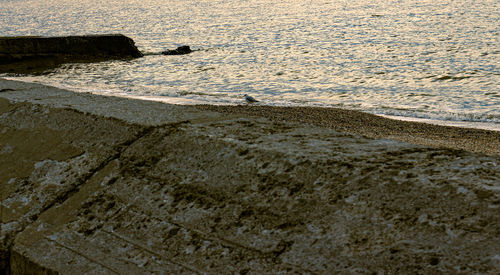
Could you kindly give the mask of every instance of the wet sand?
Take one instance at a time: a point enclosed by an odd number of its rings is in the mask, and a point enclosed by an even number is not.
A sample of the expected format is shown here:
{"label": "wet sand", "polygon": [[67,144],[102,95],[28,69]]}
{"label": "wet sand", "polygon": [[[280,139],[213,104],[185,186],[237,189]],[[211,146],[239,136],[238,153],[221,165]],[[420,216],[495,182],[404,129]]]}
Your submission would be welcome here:
{"label": "wet sand", "polygon": [[306,123],[317,126],[330,128],[337,131],[361,135],[371,138],[386,138],[410,143],[438,148],[446,148],[463,150],[491,155],[500,155],[500,132],[496,131],[435,125],[424,123],[396,120],[361,112],[336,108],[306,107],[284,107],[249,105],[228,106],[196,105],[198,109],[234,114],[239,114],[264,117],[277,122],[293,122]]}

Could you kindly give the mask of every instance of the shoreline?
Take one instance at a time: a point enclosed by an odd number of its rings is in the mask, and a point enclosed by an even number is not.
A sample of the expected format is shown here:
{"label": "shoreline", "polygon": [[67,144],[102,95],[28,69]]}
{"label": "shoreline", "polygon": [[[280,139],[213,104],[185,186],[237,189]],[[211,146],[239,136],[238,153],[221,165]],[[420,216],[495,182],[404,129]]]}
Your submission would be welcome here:
{"label": "shoreline", "polygon": [[[410,116],[390,115],[379,113],[374,113],[362,110],[344,107],[313,105],[310,106],[306,105],[265,104],[265,102],[260,102],[255,106],[267,107],[290,108],[305,108],[334,109],[339,109],[349,111],[359,112],[397,120],[429,124],[443,126],[484,130],[500,132],[500,124],[482,121],[450,120]],[[242,98],[240,103],[236,102],[224,102],[226,103],[215,102],[208,104],[201,100],[197,99],[192,99],[173,97],[151,96],[143,96],[129,95],[124,93],[110,94],[105,94],[95,93],[90,89],[87,90],[84,88],[59,86],[55,83],[44,84],[23,79],[24,80],[19,80],[15,77],[5,76],[0,76],[0,79],[36,84],[67,90],[78,93],[80,93],[79,89],[91,94],[98,95],[120,97],[147,101],[160,102],[166,104],[170,104],[184,106],[208,105],[219,106],[240,106],[247,105]]]}
{"label": "shoreline", "polygon": [[[424,122],[396,119],[354,110],[330,107],[313,107],[254,105],[204,105],[190,104],[186,105],[172,104],[183,108],[200,110],[237,115],[246,115],[266,118],[276,122],[285,122],[283,121],[302,123],[328,128],[342,132],[356,134],[376,139],[391,139],[408,143],[439,148],[445,148],[470,151],[476,153],[500,156],[500,131],[484,129],[433,124]],[[31,85],[44,87],[92,97],[113,97],[108,95],[89,94],[66,90],[42,84],[0,78],[0,89],[8,88],[12,86],[20,86],[25,88]],[[160,101],[150,101],[133,97],[115,97],[122,100],[134,100],[143,101],[144,105],[153,104],[171,104]],[[2,81],[18,84],[1,84]],[[15,90],[12,99],[19,100],[15,96]],[[36,98],[31,102],[36,103]]]}
{"label": "shoreline", "polygon": [[434,125],[454,127],[472,129],[487,130],[489,131],[500,132],[500,124],[486,122],[474,121],[462,121],[442,120],[426,118],[414,117],[408,117],[391,115],[379,114],[375,114],[382,117],[398,120],[430,124]]}

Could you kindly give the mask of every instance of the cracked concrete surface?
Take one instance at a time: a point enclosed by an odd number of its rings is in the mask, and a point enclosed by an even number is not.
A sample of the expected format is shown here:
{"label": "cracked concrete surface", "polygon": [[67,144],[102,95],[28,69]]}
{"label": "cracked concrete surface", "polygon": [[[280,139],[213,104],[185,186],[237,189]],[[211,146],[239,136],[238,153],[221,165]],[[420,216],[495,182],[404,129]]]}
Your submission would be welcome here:
{"label": "cracked concrete surface", "polygon": [[[2,190],[1,242],[2,268],[14,274],[34,272],[120,274],[169,273],[245,274],[418,273],[475,273],[494,274],[500,272],[500,158],[456,150],[431,148],[383,139],[372,139],[303,124],[273,122],[257,118],[197,111],[193,108],[79,94],[47,88],[44,95],[37,94],[42,85],[4,82],[19,90],[0,95],[0,182]],[[66,99],[71,108],[58,107]],[[147,110],[141,123],[141,109]]]}

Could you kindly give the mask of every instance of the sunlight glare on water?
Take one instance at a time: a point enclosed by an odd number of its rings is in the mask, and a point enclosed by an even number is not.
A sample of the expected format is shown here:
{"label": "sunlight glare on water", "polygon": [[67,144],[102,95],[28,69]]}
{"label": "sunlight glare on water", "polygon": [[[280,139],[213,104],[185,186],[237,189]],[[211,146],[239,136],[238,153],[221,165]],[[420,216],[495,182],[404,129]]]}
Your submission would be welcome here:
{"label": "sunlight glare on water", "polygon": [[195,1],[123,0],[96,1],[44,0],[2,0],[0,10],[0,36],[27,35],[67,35],[121,33],[132,38],[142,52],[156,53],[182,45],[187,45],[200,50],[185,56],[150,55],[131,61],[112,61],[93,64],[69,64],[43,75],[17,78],[23,80],[35,81],[81,91],[156,99],[181,103],[240,104],[244,93],[250,94],[268,105],[332,106],[361,110],[378,114],[460,121],[474,121],[500,124],[499,53],[499,1],[443,0],[403,1],[364,0],[344,1],[248,0],[199,0]]}

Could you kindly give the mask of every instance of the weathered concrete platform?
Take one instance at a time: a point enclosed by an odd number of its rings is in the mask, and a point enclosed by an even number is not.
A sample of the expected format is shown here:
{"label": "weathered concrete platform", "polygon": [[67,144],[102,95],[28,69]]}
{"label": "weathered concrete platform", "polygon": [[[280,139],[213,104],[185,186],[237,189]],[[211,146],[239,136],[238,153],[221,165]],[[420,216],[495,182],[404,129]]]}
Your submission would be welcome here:
{"label": "weathered concrete platform", "polygon": [[14,274],[37,272],[120,274],[164,273],[255,274],[322,273],[498,273],[500,269],[500,158],[454,150],[428,148],[390,140],[375,140],[303,124],[276,123],[263,119],[198,111],[190,107],[74,93],[34,84],[0,81],[0,88],[12,88],[16,90],[0,93],[1,244],[2,268]]}
{"label": "weathered concrete platform", "polygon": [[142,53],[137,49],[133,40],[123,35],[117,34],[109,35],[95,35],[52,37],[26,36],[20,37],[0,37],[0,72],[15,73],[23,73],[40,71],[53,68],[63,63],[72,62],[92,62],[113,59],[120,59],[141,57]]}

